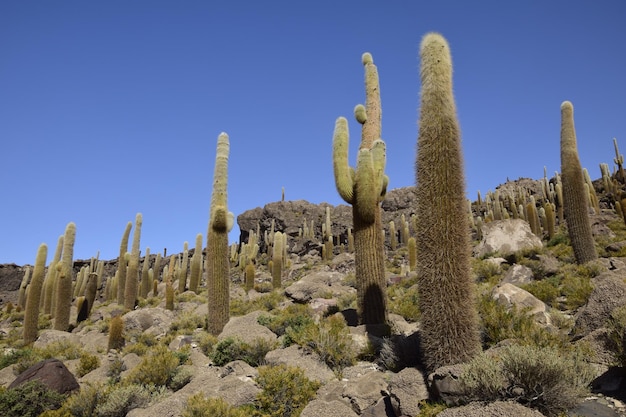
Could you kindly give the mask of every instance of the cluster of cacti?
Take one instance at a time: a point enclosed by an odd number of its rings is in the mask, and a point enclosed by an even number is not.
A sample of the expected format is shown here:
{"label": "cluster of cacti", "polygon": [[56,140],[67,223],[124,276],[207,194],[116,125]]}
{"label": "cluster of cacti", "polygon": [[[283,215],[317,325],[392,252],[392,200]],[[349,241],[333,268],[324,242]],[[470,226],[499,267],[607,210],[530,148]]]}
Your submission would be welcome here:
{"label": "cluster of cacti", "polygon": [[440,34],[430,33],[423,38],[420,51],[421,61],[420,75],[422,84],[416,168],[417,198],[417,274],[420,293],[421,329],[420,335],[423,360],[427,370],[431,371],[441,366],[464,362],[472,358],[481,351],[477,311],[475,305],[474,284],[470,272],[470,245],[461,143],[452,86],[452,64],[448,43]]}
{"label": "cluster of cacti", "polygon": [[385,263],[385,254],[380,205],[385,196],[388,179],[384,172],[386,161],[385,143],[381,138],[381,109],[378,73],[371,54],[365,53],[362,57],[365,73],[366,106],[358,105],[355,109],[355,117],[362,126],[361,140],[357,160],[356,168],[350,167],[348,161],[349,136],[347,119],[340,117],[336,120],[333,141],[333,165],[336,189],[343,200],[352,206],[357,290],[357,312],[361,324],[387,324]]}
{"label": "cluster of cacti", "polygon": [[207,279],[208,301],[208,311],[207,330],[214,335],[219,335],[229,318],[229,282],[229,267],[228,234],[234,223],[234,215],[227,210],[227,172],[229,152],[229,139],[227,133],[221,133],[218,138],[213,183],[207,240]]}
{"label": "cluster of cacti", "polygon": [[584,177],[578,154],[573,113],[573,106],[571,102],[566,101],[561,104],[561,137],[560,141],[561,157],[561,175],[563,186],[564,214],[571,243],[577,263],[581,264],[597,259],[597,254],[590,224],[588,209],[588,192],[585,188]]}

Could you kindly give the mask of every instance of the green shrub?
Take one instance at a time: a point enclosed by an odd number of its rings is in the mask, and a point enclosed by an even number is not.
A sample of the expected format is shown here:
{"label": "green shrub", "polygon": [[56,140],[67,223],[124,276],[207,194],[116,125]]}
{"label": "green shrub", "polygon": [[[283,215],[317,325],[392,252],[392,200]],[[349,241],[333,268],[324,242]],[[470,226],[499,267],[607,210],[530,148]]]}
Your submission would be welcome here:
{"label": "green shrub", "polygon": [[556,307],[555,302],[560,295],[559,284],[559,279],[555,277],[545,278],[547,279],[535,280],[527,284],[522,285],[521,288],[527,291],[540,300],[552,307]]}
{"label": "green shrub", "polygon": [[232,298],[230,301],[230,312],[231,316],[239,316],[244,315],[256,310],[271,311],[276,309],[280,302],[284,301],[284,294],[279,291],[273,291],[252,300],[246,300],[239,298]]}
{"label": "green shrub", "polygon": [[263,366],[258,369],[259,375],[256,381],[262,390],[257,397],[257,406],[262,416],[275,417],[295,417],[299,416],[302,410],[315,396],[316,392],[320,386],[318,382],[309,380],[301,369],[294,367],[290,367],[282,364],[275,366]]}
{"label": "green shrub", "polygon": [[147,385],[131,384],[129,385],[123,385],[111,386],[105,393],[102,398],[98,398],[98,403],[94,411],[94,417],[125,417],[131,409],[146,407],[153,400],[163,395],[164,392],[160,388]]}
{"label": "green shrub", "polygon": [[418,303],[419,295],[417,286],[414,286],[407,288],[400,286],[392,286],[387,289],[388,303],[388,311],[401,316],[409,322],[415,322],[419,320],[420,314]]}
{"label": "green shrub", "polygon": [[267,353],[275,348],[276,344],[269,341],[263,338],[256,339],[250,344],[242,341],[238,339],[229,337],[224,339],[216,344],[212,352],[209,356],[215,365],[222,366],[230,362],[237,360],[241,360],[255,367],[262,364]]}
{"label": "green shrub", "polygon": [[[195,330],[204,326],[205,321],[205,317],[194,313],[187,312],[183,312],[177,316],[176,320],[173,321],[170,327],[170,331],[176,334],[192,334]],[[195,295],[195,293],[190,293],[188,292],[184,294],[191,294]]]}
{"label": "green shrub", "polygon": [[76,372],[78,377],[81,377],[96,369],[100,366],[100,360],[98,356],[87,353],[84,353],[80,358],[78,367]]}
{"label": "green shrub", "polygon": [[480,259],[472,258],[471,266],[473,274],[478,282],[489,282],[495,285],[499,282],[503,271],[500,264],[490,259]]}
{"label": "green shrub", "polygon": [[555,416],[576,406],[588,392],[588,386],[594,376],[593,367],[583,359],[583,355],[578,352],[568,352],[549,347],[536,347],[516,345],[510,345],[490,354],[483,353],[468,363],[460,380],[465,386],[469,395],[482,401],[507,400],[513,399],[529,407],[534,408],[549,416]]}
{"label": "green shrub", "polygon": [[115,384],[119,382],[121,378],[121,373],[126,370],[126,366],[121,358],[116,356],[110,363],[107,371],[108,383],[111,385]]}
{"label": "green shrub", "polygon": [[201,332],[194,333],[193,338],[194,342],[196,342],[198,346],[205,355],[208,356],[210,355],[218,341],[217,337],[207,332]]}
{"label": "green shrub", "polygon": [[299,345],[312,350],[320,356],[320,360],[327,364],[339,377],[344,367],[353,365],[356,360],[357,352],[355,352],[347,325],[343,317],[339,315],[334,315],[323,319],[317,324],[311,324],[302,329],[301,333],[292,336]]}
{"label": "green shrub", "polygon": [[626,305],[614,309],[611,314],[608,325],[609,333],[609,337],[614,346],[619,366],[626,366]]}
{"label": "green shrub", "polygon": [[157,345],[146,354],[138,366],[132,369],[127,377],[127,382],[131,384],[139,384],[161,386],[169,386],[175,374],[177,368],[180,364],[179,359],[175,353],[169,350],[167,346],[161,345]]}
{"label": "green shrub", "polygon": [[309,305],[291,304],[284,309],[272,315],[262,315],[257,319],[258,323],[267,327],[274,333],[279,336],[285,335],[283,342],[284,346],[288,346],[296,342],[289,335],[298,334],[306,327],[314,323],[313,312]]}
{"label": "green shrub", "polygon": [[202,393],[197,393],[188,398],[182,413],[182,417],[249,417],[250,415],[246,410],[231,406],[231,405],[221,398],[205,398]]}
{"label": "green shrub", "polygon": [[537,324],[533,318],[524,310],[520,311],[514,306],[508,307],[501,304],[487,293],[479,298],[478,306],[481,324],[482,337],[484,346],[489,347],[507,339],[514,339],[521,344],[535,346],[550,346],[561,347],[569,343],[564,334],[551,332]]}
{"label": "green shrub", "polygon": [[436,416],[448,407],[445,403],[435,403],[424,400],[419,403],[419,407],[420,413],[415,417],[434,417]]}
{"label": "green shrub", "polygon": [[23,348],[15,349],[11,348],[9,349],[5,349],[0,352],[0,370],[6,367],[17,363],[33,355],[34,353],[32,348]]}
{"label": "green shrub", "polygon": [[561,288],[562,293],[566,298],[566,307],[572,310],[581,307],[587,303],[592,292],[593,288],[591,281],[593,270],[584,269],[578,274],[571,274],[573,275],[566,274],[562,281]]}
{"label": "green shrub", "polygon": [[48,389],[44,384],[39,381],[31,381],[10,389],[0,388],[0,415],[4,417],[36,417],[47,410],[51,410],[60,408],[65,398],[63,395],[53,390]]}

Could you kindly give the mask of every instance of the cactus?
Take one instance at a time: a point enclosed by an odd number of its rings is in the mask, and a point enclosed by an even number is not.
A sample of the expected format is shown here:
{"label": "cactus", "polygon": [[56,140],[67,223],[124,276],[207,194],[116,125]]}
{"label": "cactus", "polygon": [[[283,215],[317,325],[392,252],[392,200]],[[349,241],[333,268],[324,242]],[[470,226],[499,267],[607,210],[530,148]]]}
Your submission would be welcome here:
{"label": "cactus", "polygon": [[18,297],[17,304],[20,308],[24,309],[26,304],[26,290],[30,282],[31,278],[31,267],[27,266],[24,273],[18,292]]}
{"label": "cactus", "polygon": [[44,279],[44,273],[47,254],[47,245],[42,243],[38,249],[35,264],[30,283],[28,296],[25,303],[25,311],[23,329],[23,334],[24,344],[28,345],[36,340],[38,331],[38,320],[40,308],[40,304]]}
{"label": "cactus", "polygon": [[439,33],[428,33],[422,40],[420,49],[421,63],[420,75],[422,84],[417,156],[416,167],[417,199],[417,266],[418,286],[420,290],[419,307],[421,314],[421,344],[424,363],[429,372],[441,366],[464,362],[475,356],[481,349],[478,326],[478,316],[475,304],[474,285],[470,271],[470,246],[469,225],[466,213],[465,188],[460,133],[452,87],[452,64],[448,43]]}
{"label": "cactus", "polygon": [[87,317],[91,313],[96,297],[97,293],[99,273],[95,272],[89,272],[87,279],[87,284],[85,289],[85,293],[84,293],[87,304]]}
{"label": "cactus", "polygon": [[626,183],[626,175],[624,172],[624,159],[623,155],[619,151],[617,142],[617,138],[613,138],[613,142],[614,146],[615,154],[614,162],[617,166],[615,177],[617,181],[623,184]]}
{"label": "cactus", "polygon": [[198,287],[201,280],[202,270],[203,257],[202,252],[202,247],[203,237],[201,233],[197,233],[196,239],[194,253],[191,260],[190,271],[189,286],[189,290],[198,293]]}
{"label": "cactus", "polygon": [[140,246],[140,242],[142,223],[142,214],[137,212],[135,222],[135,228],[133,236],[133,241],[127,268],[124,291],[124,307],[128,310],[133,310],[136,304],[138,292],[139,270]]}
{"label": "cactus", "polygon": [[120,350],[124,346],[125,342],[124,335],[124,321],[120,315],[115,315],[117,316],[112,317],[109,324],[108,350],[114,349],[115,350]]}
{"label": "cactus", "polygon": [[175,255],[170,255],[170,262],[167,268],[167,271],[163,270],[166,275],[165,284],[165,307],[167,310],[174,311],[174,295],[173,280],[175,267],[176,257]]}
{"label": "cactus", "polygon": [[149,277],[149,272],[150,268],[149,266],[150,262],[149,257],[150,259],[150,248],[146,247],[145,251],[144,260],[142,265],[141,276],[140,289],[139,294],[141,298],[147,298],[149,292],[151,288],[152,281]]}
{"label": "cactus", "polygon": [[56,249],[47,271],[42,290],[42,305],[43,313],[52,315],[53,311],[53,294],[56,283],[56,271],[57,273],[56,264],[60,261],[63,245],[64,235],[60,235],[58,239]]}
{"label": "cactus", "polygon": [[244,272],[245,280],[244,288],[246,292],[247,292],[254,288],[256,269],[254,263],[251,261],[249,261],[245,268]]}
{"label": "cactus", "polygon": [[565,100],[561,105],[561,136],[560,140],[561,160],[561,175],[564,217],[577,264],[582,264],[597,259],[597,255],[591,229],[588,212],[588,199],[586,195],[584,177],[578,154],[572,103]]}
{"label": "cactus", "polygon": [[66,331],[69,329],[70,309],[72,301],[73,262],[73,248],[75,240],[76,230],[76,225],[71,221],[66,227],[63,243],[62,258],[61,262],[57,268],[60,266],[60,272],[58,275],[55,291],[56,295],[54,321],[54,330]]}
{"label": "cactus", "polygon": [[272,262],[272,267],[271,271],[272,277],[272,285],[274,289],[280,288],[282,284],[282,270],[284,261],[283,256],[283,243],[284,245],[283,234],[277,230],[274,235],[273,241]]}
{"label": "cactus", "polygon": [[125,291],[126,272],[127,268],[126,258],[126,254],[128,250],[128,245],[130,233],[132,226],[132,222],[129,221],[127,224],[122,237],[120,245],[118,261],[118,268],[117,291],[117,303],[120,305],[125,305],[124,297]]}
{"label": "cactus", "polygon": [[413,271],[416,269],[417,261],[417,252],[416,239],[413,237],[409,237],[407,243],[408,253],[409,267],[409,271]]}
{"label": "cactus", "polygon": [[187,274],[189,258],[188,255],[188,242],[186,241],[184,242],[183,253],[180,268],[178,271],[178,289],[179,295],[186,291],[187,285]]}
{"label": "cactus", "polygon": [[385,196],[388,179],[384,172],[386,157],[385,143],[381,138],[381,111],[378,75],[371,54],[365,53],[362,57],[365,73],[366,106],[358,105],[355,109],[355,117],[362,126],[361,140],[355,169],[348,165],[349,136],[347,120],[343,117],[336,119],[333,141],[333,166],[336,189],[343,200],[352,206],[355,255],[355,269],[357,284],[357,311],[360,323],[368,325],[387,325],[385,262],[385,250],[380,205]]}
{"label": "cactus", "polygon": [[229,152],[229,136],[225,133],[221,133],[218,138],[214,171],[213,186],[207,236],[207,279],[208,301],[208,313],[207,330],[214,335],[219,335],[229,318],[229,267],[228,234],[234,223],[234,214],[227,211],[227,172]]}

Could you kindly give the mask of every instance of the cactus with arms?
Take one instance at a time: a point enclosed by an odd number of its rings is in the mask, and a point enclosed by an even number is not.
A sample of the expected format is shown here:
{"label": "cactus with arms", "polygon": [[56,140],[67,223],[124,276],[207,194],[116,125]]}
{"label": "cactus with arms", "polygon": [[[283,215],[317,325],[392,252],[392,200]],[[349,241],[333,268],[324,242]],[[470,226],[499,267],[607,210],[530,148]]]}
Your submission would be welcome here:
{"label": "cactus with arms", "polygon": [[365,73],[366,105],[357,105],[355,109],[356,120],[363,126],[356,168],[351,168],[348,163],[349,134],[347,120],[340,116],[336,121],[333,142],[333,165],[336,188],[343,200],[352,205],[353,212],[356,279],[357,279],[357,309],[360,322],[367,325],[387,325],[386,298],[386,285],[384,261],[384,239],[382,229],[380,205],[385,196],[388,179],[384,172],[386,160],[386,151],[385,144],[381,138],[381,111],[379,85],[377,69],[370,53],[365,53],[362,57]]}
{"label": "cactus with arms", "polygon": [[475,306],[474,287],[470,272],[470,246],[469,225],[466,210],[465,189],[460,135],[452,86],[452,63],[447,41],[440,34],[430,33],[423,37],[420,50],[421,62],[420,72],[422,85],[416,169],[417,195],[417,270],[419,293],[419,308],[422,314],[421,346],[424,363],[429,372],[441,366],[465,362],[481,351],[479,335],[477,310]]}
{"label": "cactus with arms", "polygon": [[207,253],[206,257],[207,267],[208,313],[207,330],[214,335],[219,335],[229,318],[229,259],[228,232],[232,229],[234,222],[234,214],[227,211],[227,172],[229,152],[229,138],[226,133],[222,133],[218,136],[209,222],[207,237]]}

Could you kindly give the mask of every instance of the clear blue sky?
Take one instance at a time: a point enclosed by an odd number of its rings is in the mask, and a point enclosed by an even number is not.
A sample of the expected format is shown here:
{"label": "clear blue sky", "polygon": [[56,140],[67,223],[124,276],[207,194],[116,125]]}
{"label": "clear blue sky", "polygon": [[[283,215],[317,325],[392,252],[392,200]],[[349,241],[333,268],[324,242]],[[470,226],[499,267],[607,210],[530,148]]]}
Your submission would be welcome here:
{"label": "clear blue sky", "polygon": [[[0,1],[0,193],[0,263],[33,264],[39,243],[49,244],[48,262],[68,221],[77,223],[75,259],[87,259],[100,252],[100,259],[115,259],[126,223],[143,213],[142,251],[180,253],[186,240],[193,248],[197,232],[206,235],[217,137],[224,130],[230,137],[228,207],[235,215],[280,199],[283,186],[286,199],[342,204],[333,181],[331,144],[335,118],[346,115],[351,121],[351,161],[353,165],[361,131],[352,116],[353,106],[364,101],[362,52],[371,52],[379,69],[383,115],[383,138],[387,144],[387,170],[391,189],[413,185],[419,98],[418,49],[422,36],[431,30],[442,33],[450,43],[454,67],[454,85],[465,159],[467,195],[474,200],[479,189],[483,195],[508,179],[543,177],[544,165],[550,174],[560,170],[559,151],[560,105],[565,99],[573,102],[581,163],[597,179],[602,161],[613,165],[613,136],[626,153],[626,8],[625,1],[352,1],[63,1]],[[237,241],[239,232],[235,226],[230,241]]]}

